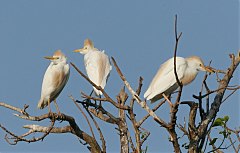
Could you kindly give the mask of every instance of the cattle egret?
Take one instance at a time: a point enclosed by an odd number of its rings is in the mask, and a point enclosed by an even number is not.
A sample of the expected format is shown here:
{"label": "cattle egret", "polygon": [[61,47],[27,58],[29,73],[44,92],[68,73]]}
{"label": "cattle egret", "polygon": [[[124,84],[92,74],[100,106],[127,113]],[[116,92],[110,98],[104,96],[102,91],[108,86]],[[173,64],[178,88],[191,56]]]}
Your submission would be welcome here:
{"label": "cattle egret", "polygon": [[48,106],[49,110],[51,113],[50,104],[53,100],[56,107],[59,114],[60,114],[56,101],[56,99],[63,89],[67,82],[69,78],[70,71],[69,66],[67,63],[67,59],[65,55],[59,50],[57,50],[52,57],[44,57],[47,59],[51,60],[51,62],[46,71],[43,79],[42,86],[41,97],[38,103],[38,108],[42,109],[47,106]]}
{"label": "cattle egret", "polygon": [[[169,95],[175,91],[178,87],[178,85],[174,72],[174,57],[173,57],[161,65],[157,73],[153,79],[143,97],[147,99],[147,100],[151,100],[152,103],[164,97]],[[198,71],[203,71],[214,72],[209,68],[205,67],[202,60],[199,57],[195,56],[191,56],[193,57],[184,58],[180,57],[176,57],[176,70],[178,77],[180,81],[184,85],[186,85],[190,83],[194,80],[198,73]]]}
{"label": "cattle egret", "polygon": [[[86,39],[84,42],[84,47],[80,49],[74,50],[74,52],[78,52],[84,55],[84,62],[87,74],[90,80],[98,86],[100,86],[104,89],[105,86],[110,72],[112,68],[112,67],[110,64],[110,62],[108,56],[103,52],[105,51],[99,51],[96,47],[95,49],[93,43],[90,39]],[[102,92],[93,87],[94,90],[97,96],[101,96],[102,94]]]}

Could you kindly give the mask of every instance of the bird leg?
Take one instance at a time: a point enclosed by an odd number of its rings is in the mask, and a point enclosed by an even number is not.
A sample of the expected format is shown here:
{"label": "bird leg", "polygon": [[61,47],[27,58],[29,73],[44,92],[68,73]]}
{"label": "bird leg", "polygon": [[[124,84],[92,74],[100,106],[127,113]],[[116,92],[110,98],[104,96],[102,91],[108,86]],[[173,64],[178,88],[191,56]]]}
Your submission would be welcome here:
{"label": "bird leg", "polygon": [[172,102],[171,102],[165,94],[166,93],[162,93],[163,96],[167,101],[171,107],[173,106]]}
{"label": "bird leg", "polygon": [[[92,90],[89,96],[91,97],[94,91],[95,90]],[[97,100],[93,100],[95,101],[95,106],[97,104],[96,101]]]}
{"label": "bird leg", "polygon": [[[87,98],[83,100],[83,103],[84,101],[87,108],[92,105],[89,104],[91,104],[91,100]],[[92,94],[94,90],[93,89],[89,95],[90,98]]]}
{"label": "bird leg", "polygon": [[54,101],[54,103],[58,113],[58,115],[61,115],[60,111],[56,102],[56,98]]}
{"label": "bird leg", "polygon": [[50,106],[50,102],[51,102],[49,97],[48,101],[48,105],[49,115],[50,116],[53,118],[54,118],[54,116],[51,110]]}
{"label": "bird leg", "polygon": [[63,116],[60,111],[56,101],[56,100],[55,98],[54,103],[58,113],[58,115],[62,121],[61,122],[63,121]]}
{"label": "bird leg", "polygon": [[48,100],[48,105],[49,115],[51,113],[50,102],[50,97]]}
{"label": "bird leg", "polygon": [[[99,106],[98,104],[96,108],[95,108],[97,111],[98,114],[100,112],[102,107],[101,100],[99,100]],[[101,95],[99,95],[99,98],[101,98]],[[96,99],[95,102],[96,104]]]}
{"label": "bird leg", "polygon": [[[96,110],[100,110],[98,109],[102,107],[101,102],[101,100],[98,106],[97,103],[97,102],[98,101],[94,100],[95,104],[93,105],[97,106],[95,108]],[[89,96],[91,97],[94,91],[95,90],[92,90]],[[88,99],[86,99],[86,102],[90,103],[91,101]],[[101,98],[101,95],[99,95],[99,98]],[[87,108],[88,106],[90,104],[87,104]]]}
{"label": "bird leg", "polygon": [[89,96],[91,97],[94,91],[95,90],[92,90]]}
{"label": "bird leg", "polygon": [[[100,99],[98,108],[102,107],[102,104]],[[99,98],[101,98],[101,95],[99,95]]]}

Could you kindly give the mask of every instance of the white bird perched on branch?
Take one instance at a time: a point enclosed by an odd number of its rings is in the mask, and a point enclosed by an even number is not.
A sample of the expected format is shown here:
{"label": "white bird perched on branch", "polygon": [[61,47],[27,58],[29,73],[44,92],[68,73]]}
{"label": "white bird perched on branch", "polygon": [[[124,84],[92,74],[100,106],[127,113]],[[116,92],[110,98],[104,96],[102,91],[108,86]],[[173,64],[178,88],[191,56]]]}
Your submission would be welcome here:
{"label": "white bird perched on branch", "polygon": [[[94,44],[93,43],[90,39],[86,39],[84,42],[84,46],[83,48],[74,50],[74,52],[78,52],[84,55],[84,62],[87,74],[90,80],[98,86],[100,86],[104,89],[105,86],[110,72],[112,68],[112,67],[110,64],[110,62],[108,56],[103,52],[105,51],[100,51],[96,48],[94,48]],[[97,96],[102,95],[102,92],[93,87],[94,90]]]}
{"label": "white bird perched on branch", "polygon": [[[173,57],[161,65],[157,73],[150,84],[147,90],[144,94],[144,98],[148,99],[146,100],[151,100],[152,103],[160,99],[165,95],[167,96],[174,92],[178,87],[178,83],[177,83],[174,71],[174,57]],[[197,75],[199,71],[203,71],[214,72],[209,68],[204,66],[203,62],[200,57],[195,56],[191,56],[193,57],[184,58],[180,57],[176,57],[176,70],[178,77],[180,81],[183,85],[186,85],[190,83],[194,80]]]}
{"label": "white bird perched on branch", "polygon": [[42,109],[47,106],[49,107],[49,112],[51,112],[50,105],[50,104],[53,100],[56,107],[59,114],[60,114],[56,101],[56,99],[63,89],[67,82],[69,78],[70,73],[70,69],[68,64],[67,63],[67,59],[65,55],[59,50],[57,50],[52,57],[43,57],[50,60],[51,60],[51,62],[46,71],[43,79],[42,86],[41,97],[38,103],[38,108]]}

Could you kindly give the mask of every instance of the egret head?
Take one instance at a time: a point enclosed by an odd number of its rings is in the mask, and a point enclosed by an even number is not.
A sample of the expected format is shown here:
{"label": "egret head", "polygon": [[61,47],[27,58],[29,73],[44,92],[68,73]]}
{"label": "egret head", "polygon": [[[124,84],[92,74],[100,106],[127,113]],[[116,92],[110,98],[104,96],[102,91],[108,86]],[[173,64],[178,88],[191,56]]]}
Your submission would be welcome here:
{"label": "egret head", "polygon": [[65,64],[67,60],[67,59],[65,55],[60,51],[62,50],[59,50],[55,51],[55,52],[53,56],[49,56],[43,57],[50,60],[54,63],[53,64],[57,65],[56,64],[64,62]]}
{"label": "egret head", "polygon": [[85,54],[89,52],[87,51],[94,49],[94,45],[92,41],[90,39],[86,39],[84,42],[84,47],[83,48],[74,50],[74,52],[78,52],[82,54]]}
{"label": "egret head", "polygon": [[204,65],[204,64],[201,58],[197,56],[194,56],[187,58],[188,66],[191,67],[191,68],[196,70],[197,71],[206,71],[212,73],[213,73],[213,70],[212,70]]}

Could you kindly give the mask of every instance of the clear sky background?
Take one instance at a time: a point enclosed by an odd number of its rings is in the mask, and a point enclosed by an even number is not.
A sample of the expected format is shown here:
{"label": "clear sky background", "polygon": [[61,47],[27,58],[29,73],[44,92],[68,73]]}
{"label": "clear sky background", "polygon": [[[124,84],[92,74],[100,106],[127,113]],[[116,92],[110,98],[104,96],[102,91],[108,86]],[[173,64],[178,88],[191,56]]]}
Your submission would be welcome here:
{"label": "clear sky background", "polygon": [[[107,0],[103,1],[75,0],[70,1],[64,0],[43,0],[39,1],[21,0],[0,0],[0,71],[0,101],[22,108],[24,104],[30,105],[29,112],[33,115],[39,115],[47,112],[47,109],[41,110],[36,109],[40,94],[42,79],[49,62],[42,57],[54,54],[55,50],[60,49],[65,53],[69,61],[73,62],[84,72],[83,56],[72,51],[83,46],[83,41],[87,38],[92,39],[96,47],[104,51],[115,58],[131,85],[136,89],[139,76],[144,78],[141,98],[161,63],[172,57],[175,43],[174,32],[174,15],[178,14],[178,31],[183,33],[179,44],[178,55],[184,57],[195,55],[202,57],[207,65],[212,59],[212,66],[218,69],[225,69],[230,65],[229,53],[236,53],[239,48],[239,0],[210,0],[197,1],[187,0],[183,1],[177,0],[158,0],[146,1],[142,0],[128,1],[115,1]],[[5,133],[0,129],[0,152],[87,152],[86,146],[79,143],[78,139],[71,134],[51,134],[41,142],[31,143],[20,142],[14,146],[10,146],[4,139]],[[90,93],[92,88],[71,66],[71,75],[67,85],[57,100],[61,111],[66,114],[74,116],[80,128],[90,134],[87,123],[67,95],[72,95],[77,99],[81,99],[80,92]],[[168,133],[156,124],[150,117],[143,127],[151,131],[151,135],[145,143],[148,147],[148,152],[173,152],[172,144],[168,140]],[[49,121],[38,123],[21,120],[13,116],[13,112],[6,109],[0,108],[0,123],[19,135],[27,131],[21,125],[32,124],[48,125]],[[233,128],[239,126],[239,91],[223,104],[218,116],[230,115],[229,125]],[[113,126],[98,120],[106,139],[108,152],[119,152],[119,138]],[[184,88],[182,100],[195,100],[191,97],[200,91],[204,73],[200,73],[192,84]],[[123,85],[113,67],[109,81],[105,90],[114,98]],[[188,116],[189,107],[180,105],[178,115],[178,123],[182,123],[184,117]],[[166,104],[156,113],[167,121],[169,113],[168,105]],[[208,81],[210,89],[216,89],[216,75],[211,75]],[[231,85],[239,84],[239,69],[230,84]],[[137,108],[136,113],[139,119],[146,113],[141,109]],[[57,124],[57,126],[66,125],[66,123]],[[180,143],[184,143],[186,139],[182,139]],[[108,106],[116,114],[113,108]]]}

